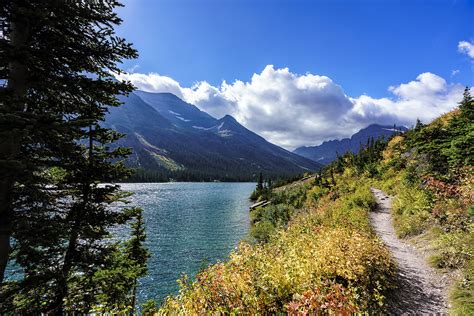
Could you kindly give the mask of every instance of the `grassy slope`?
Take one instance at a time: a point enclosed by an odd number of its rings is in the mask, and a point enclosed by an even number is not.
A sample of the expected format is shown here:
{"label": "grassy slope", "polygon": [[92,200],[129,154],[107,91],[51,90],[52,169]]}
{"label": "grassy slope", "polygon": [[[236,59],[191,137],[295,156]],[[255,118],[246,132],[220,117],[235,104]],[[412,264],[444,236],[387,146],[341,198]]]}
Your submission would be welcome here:
{"label": "grassy slope", "polygon": [[[285,312],[294,313],[299,311],[316,312],[335,311],[333,312],[380,311],[383,307],[383,294],[389,284],[390,272],[393,268],[388,251],[374,235],[370,226],[367,214],[376,203],[369,190],[369,184],[359,185],[350,172],[337,176],[338,184],[328,193],[321,195],[319,191],[328,191],[320,186],[304,185],[305,198],[304,202],[288,223],[276,221],[276,228],[265,242],[255,244],[241,243],[239,249],[231,254],[230,260],[212,266],[200,273],[193,283],[183,282],[180,295],[167,301],[160,312],[192,314],[207,312],[241,312],[256,314]],[[263,220],[255,225],[267,222]]]}
{"label": "grassy slope", "polygon": [[331,165],[314,181],[291,185],[270,195],[271,205],[253,210],[251,234],[256,242],[243,242],[231,255],[228,261],[211,266],[200,273],[193,282],[182,280],[180,294],[167,300],[159,312],[164,314],[223,313],[241,312],[255,314],[286,312],[292,314],[303,312],[315,313],[368,311],[372,313],[383,310],[385,291],[389,288],[393,266],[388,251],[374,234],[369,224],[368,213],[376,204],[369,190],[372,184],[395,196],[393,216],[396,230],[401,238],[412,238],[416,236],[424,240],[432,254],[431,263],[441,269],[460,272],[451,295],[452,315],[474,314],[473,277],[473,178],[472,159],[464,146],[472,140],[474,128],[472,117],[460,123],[452,118],[464,117],[458,110],[442,117],[431,124],[392,139],[388,145],[377,143],[358,155],[345,155]]}

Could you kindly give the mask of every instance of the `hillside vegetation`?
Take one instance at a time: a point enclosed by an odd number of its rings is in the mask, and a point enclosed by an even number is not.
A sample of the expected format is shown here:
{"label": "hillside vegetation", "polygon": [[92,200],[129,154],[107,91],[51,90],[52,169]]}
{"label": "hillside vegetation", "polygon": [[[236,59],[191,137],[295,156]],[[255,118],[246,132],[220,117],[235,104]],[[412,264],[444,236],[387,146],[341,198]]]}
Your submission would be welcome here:
{"label": "hillside vegetation", "polygon": [[473,223],[474,215],[474,166],[474,102],[467,89],[458,109],[442,116],[428,125],[419,124],[412,130],[403,135],[395,137],[390,141],[383,152],[383,157],[377,165],[377,175],[373,178],[374,185],[395,196],[393,210],[394,226],[400,238],[408,238],[424,247],[430,254],[430,265],[457,276],[449,298],[452,304],[452,315],[474,315],[474,289],[472,283],[474,276],[474,227]]}
{"label": "hillside vegetation", "polygon": [[394,196],[393,214],[395,227],[400,237],[421,240],[431,255],[430,263],[443,271],[458,271],[451,295],[452,313],[456,315],[472,314],[474,303],[472,283],[473,271],[473,183],[474,103],[467,89],[458,109],[441,117],[428,125],[418,123],[413,130],[395,136],[389,141],[371,141],[357,154],[347,153],[329,165],[310,182],[302,182],[272,191],[263,190],[271,204],[251,211],[253,242],[242,242],[227,261],[213,265],[199,273],[193,282],[182,278],[179,296],[168,298],[159,311],[164,314],[237,313],[262,314],[266,313],[313,314],[365,312],[375,313],[384,312],[386,296],[393,285],[394,264],[389,252],[372,230],[367,214],[377,206],[369,187],[375,186]]}
{"label": "hillside vegetation", "polygon": [[[375,237],[369,225],[367,214],[374,206],[375,202],[369,190],[369,185],[357,186],[350,175],[343,175],[337,188],[329,194],[319,197],[315,189],[307,191],[308,198],[296,216],[292,206],[285,210],[281,203],[268,208],[267,217],[253,225],[274,225],[284,229],[277,229],[269,236],[265,236],[264,242],[255,244],[241,243],[237,251],[232,253],[229,261],[211,266],[198,275],[194,283],[182,282],[182,288],[179,296],[169,299],[162,308],[162,312],[182,312],[188,314],[207,312],[244,312],[248,313],[314,311],[320,312],[327,311],[350,312],[364,310],[379,310],[383,303],[383,294],[389,283],[390,272],[393,268],[387,251]],[[338,191],[344,192],[344,197],[338,197]],[[293,217],[286,226],[285,222],[289,217]],[[281,212],[270,212],[274,208]]]}

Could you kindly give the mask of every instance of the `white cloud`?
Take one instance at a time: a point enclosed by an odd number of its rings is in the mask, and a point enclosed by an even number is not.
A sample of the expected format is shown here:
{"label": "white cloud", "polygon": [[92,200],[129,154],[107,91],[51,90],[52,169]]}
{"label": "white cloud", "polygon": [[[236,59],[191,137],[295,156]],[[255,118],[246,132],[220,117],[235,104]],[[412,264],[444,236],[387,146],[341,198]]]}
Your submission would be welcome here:
{"label": "white cloud", "polygon": [[[339,137],[340,133],[331,127],[330,123],[337,119],[340,114],[351,110],[352,104],[341,88],[327,77],[309,74],[299,75],[290,72],[288,68],[276,69],[269,64],[260,74],[254,74],[249,82],[236,81],[231,84],[223,82],[220,87],[214,87],[205,82],[199,83],[191,89],[184,92],[187,101],[196,105],[205,111],[218,117],[228,114],[235,116],[237,120],[250,129],[260,134],[271,141],[286,147],[293,147],[298,145],[311,143],[329,137]],[[319,138],[315,139],[316,134]]]}
{"label": "white cloud", "polygon": [[456,70],[452,70],[451,75],[452,76],[454,76],[460,73],[460,70],[458,69],[454,69]]}
{"label": "white cloud", "polygon": [[466,41],[460,41],[458,44],[458,51],[469,56],[469,57],[474,59],[474,43],[473,43]]}
{"label": "white cloud", "polygon": [[182,89],[178,82],[171,78],[166,76],[162,76],[156,73],[143,74],[139,73],[121,73],[119,74],[115,74],[115,77],[119,80],[128,80],[140,90],[148,92],[168,92],[172,93],[181,98],[183,98]]}
{"label": "white cloud", "polygon": [[415,80],[390,87],[391,97],[375,98],[365,95],[354,98],[346,95],[341,87],[327,77],[308,73],[303,75],[293,73],[287,68],[276,69],[270,64],[260,73],[255,73],[248,82],[238,80],[232,83],[223,82],[218,88],[204,81],[189,87],[181,87],[179,83],[171,78],[154,73],[148,74],[122,74],[117,78],[130,80],[139,89],[152,92],[171,92],[216,117],[221,117],[226,114],[231,114],[242,124],[274,143],[290,149],[303,145],[311,145],[318,144],[325,140],[346,137],[371,123],[412,125],[418,117],[425,123],[439,115],[448,111],[455,107],[462,96],[463,86],[456,84],[448,84],[444,78],[428,72],[421,74]]}
{"label": "white cloud", "polygon": [[[181,91],[183,91],[184,99],[189,103],[197,105],[198,107],[216,117],[221,117],[227,114],[234,113],[233,109],[235,106],[232,99],[224,96],[219,88],[215,87],[204,81],[194,84],[191,88],[185,88]],[[226,82],[222,82],[222,87],[226,86]]]}
{"label": "white cloud", "polygon": [[430,121],[434,118],[453,109],[461,99],[464,86],[457,84],[449,84],[442,78],[429,72],[421,74],[413,81],[389,88],[389,91],[393,93],[394,98],[382,98],[378,99],[363,95],[358,98],[352,99],[354,103],[354,107],[352,113],[347,117],[359,123],[364,122],[377,122],[385,124],[391,124],[396,123],[411,126],[417,117],[426,123]]}

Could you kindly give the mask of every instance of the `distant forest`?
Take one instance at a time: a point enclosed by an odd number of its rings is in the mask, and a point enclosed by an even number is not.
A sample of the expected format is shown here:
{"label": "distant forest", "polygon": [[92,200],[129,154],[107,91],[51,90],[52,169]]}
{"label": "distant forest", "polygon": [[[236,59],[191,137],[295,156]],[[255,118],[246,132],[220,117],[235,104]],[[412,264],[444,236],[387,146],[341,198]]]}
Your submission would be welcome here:
{"label": "distant forest", "polygon": [[225,174],[216,172],[213,170],[205,171],[207,170],[181,170],[177,171],[161,170],[148,170],[141,168],[136,168],[134,174],[122,181],[123,182],[141,183],[154,182],[167,182],[171,181],[184,182],[210,182],[214,181],[225,182],[256,182],[260,176],[261,173],[265,179],[270,179],[275,181],[278,183],[283,183],[289,181],[288,179],[298,179],[302,177],[302,174],[284,174],[267,171],[263,171],[260,173],[251,173],[247,170],[227,170]]}

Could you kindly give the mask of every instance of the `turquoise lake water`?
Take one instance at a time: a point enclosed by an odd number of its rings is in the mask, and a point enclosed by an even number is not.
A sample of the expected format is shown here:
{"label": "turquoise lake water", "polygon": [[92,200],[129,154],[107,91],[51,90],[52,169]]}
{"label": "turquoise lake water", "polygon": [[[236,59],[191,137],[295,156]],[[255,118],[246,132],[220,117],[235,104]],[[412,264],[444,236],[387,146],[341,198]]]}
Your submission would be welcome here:
{"label": "turquoise lake water", "polygon": [[148,262],[149,275],[140,280],[139,293],[139,302],[143,302],[148,299],[153,299],[160,303],[168,295],[177,293],[178,289],[176,281],[184,272],[191,278],[205,265],[221,260],[225,260],[241,239],[245,237],[249,228],[249,196],[255,187],[255,183],[143,183],[141,184],[123,184],[122,189],[135,193],[130,199],[132,204],[143,208],[147,235],[146,244],[151,253],[151,257]]}

